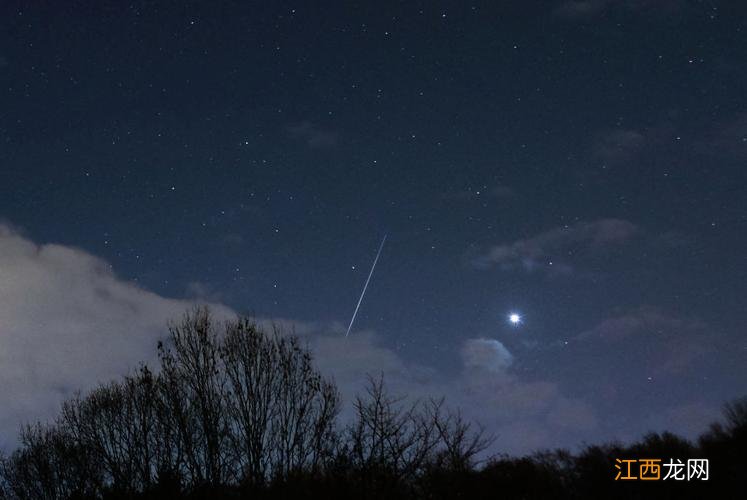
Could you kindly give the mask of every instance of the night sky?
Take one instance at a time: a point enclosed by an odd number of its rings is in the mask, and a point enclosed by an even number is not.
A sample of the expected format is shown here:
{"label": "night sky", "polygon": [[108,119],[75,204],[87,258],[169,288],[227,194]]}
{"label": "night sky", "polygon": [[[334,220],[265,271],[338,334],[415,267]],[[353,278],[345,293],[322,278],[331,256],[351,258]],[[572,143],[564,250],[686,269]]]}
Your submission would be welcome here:
{"label": "night sky", "polygon": [[[692,437],[718,415],[722,402],[747,394],[747,173],[747,9],[732,1],[622,0],[475,2],[275,2],[3,2],[0,12],[0,374],[1,442],[11,442],[19,421],[47,418],[71,392],[122,373],[149,357],[167,322],[195,302],[293,324],[318,354],[318,363],[351,395],[366,372],[383,371],[396,393],[440,395],[497,434],[496,449],[514,452],[607,439],[632,439],[649,430],[671,430]],[[383,235],[388,236],[349,338],[343,337]]]}

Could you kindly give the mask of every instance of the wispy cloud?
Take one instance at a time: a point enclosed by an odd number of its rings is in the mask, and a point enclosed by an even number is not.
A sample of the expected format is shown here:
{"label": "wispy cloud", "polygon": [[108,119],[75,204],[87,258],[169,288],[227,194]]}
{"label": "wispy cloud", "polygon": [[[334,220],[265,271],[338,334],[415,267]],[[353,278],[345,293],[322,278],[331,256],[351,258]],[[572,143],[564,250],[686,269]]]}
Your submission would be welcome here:
{"label": "wispy cloud", "polygon": [[709,352],[714,345],[706,324],[699,320],[674,316],[650,307],[643,307],[624,314],[618,315],[604,320],[591,329],[576,336],[574,341],[603,343],[607,350],[612,349],[619,350],[622,345],[633,346],[647,355],[639,358],[645,365],[646,359],[654,362],[645,367],[646,373],[654,375],[675,374],[690,367],[693,361]]}
{"label": "wispy cloud", "polygon": [[570,1],[564,2],[555,9],[556,15],[566,18],[574,19],[591,17],[602,12],[610,4],[610,0],[574,0]]}
{"label": "wispy cloud", "polygon": [[704,133],[702,137],[695,145],[698,151],[709,156],[726,156],[726,157],[743,159],[747,157],[747,112],[741,112],[730,118],[718,123],[712,124],[709,130]]}
{"label": "wispy cloud", "polygon": [[612,165],[618,165],[623,164],[632,160],[638,155],[647,144],[647,138],[644,131],[629,129],[616,129],[599,135],[593,147],[594,156],[598,158],[603,162]]}
{"label": "wispy cloud", "polygon": [[287,131],[292,137],[301,141],[311,148],[318,148],[320,149],[333,147],[337,145],[340,136],[337,132],[325,129],[309,121],[303,121],[288,126]]}
{"label": "wispy cloud", "polygon": [[568,256],[575,252],[594,251],[627,242],[636,234],[638,228],[630,222],[619,219],[601,219],[591,222],[579,222],[573,225],[557,227],[528,238],[494,246],[471,261],[474,266],[481,269],[485,269],[497,267],[504,270],[522,269],[528,271],[543,269],[555,272],[560,269],[564,272],[569,272],[573,269],[566,261]]}
{"label": "wispy cloud", "polygon": [[673,13],[683,8],[686,4],[685,0],[567,0],[560,3],[553,11],[557,17],[573,20],[582,20],[594,18],[614,10],[621,10],[629,12],[638,12],[642,14],[651,13]]}

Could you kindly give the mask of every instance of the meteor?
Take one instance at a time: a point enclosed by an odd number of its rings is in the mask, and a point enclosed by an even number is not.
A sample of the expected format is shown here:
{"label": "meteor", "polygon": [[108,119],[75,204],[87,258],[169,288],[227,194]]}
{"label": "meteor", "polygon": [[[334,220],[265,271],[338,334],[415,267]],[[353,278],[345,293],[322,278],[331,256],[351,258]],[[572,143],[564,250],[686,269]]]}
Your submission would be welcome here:
{"label": "meteor", "polygon": [[348,336],[355,320],[356,316],[361,304],[367,288],[373,274],[376,265],[382,250],[387,237],[385,234],[379,246],[377,253],[370,271],[357,304],[345,336]]}

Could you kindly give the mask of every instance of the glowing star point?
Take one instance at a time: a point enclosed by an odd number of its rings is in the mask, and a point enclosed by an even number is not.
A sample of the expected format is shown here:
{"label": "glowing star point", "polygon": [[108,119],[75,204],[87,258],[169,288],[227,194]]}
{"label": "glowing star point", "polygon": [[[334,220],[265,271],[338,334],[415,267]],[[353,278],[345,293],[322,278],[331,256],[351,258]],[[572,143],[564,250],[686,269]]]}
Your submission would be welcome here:
{"label": "glowing star point", "polygon": [[509,322],[513,325],[519,325],[522,321],[522,316],[517,313],[513,313],[509,314]]}

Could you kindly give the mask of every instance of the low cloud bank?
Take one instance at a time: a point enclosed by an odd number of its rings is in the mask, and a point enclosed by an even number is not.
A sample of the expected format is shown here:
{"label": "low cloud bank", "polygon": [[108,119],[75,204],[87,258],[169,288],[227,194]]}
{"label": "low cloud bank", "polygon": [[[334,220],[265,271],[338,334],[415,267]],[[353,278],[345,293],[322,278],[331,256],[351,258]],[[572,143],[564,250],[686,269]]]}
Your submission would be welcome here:
{"label": "low cloud bank", "polygon": [[[0,448],[14,447],[18,427],[25,421],[45,420],[57,414],[61,402],[72,394],[125,374],[142,362],[154,362],[157,342],[166,335],[166,324],[196,304],[191,300],[165,298],[119,278],[106,262],[80,249],[54,244],[37,244],[6,225],[0,225],[0,381],[0,402]],[[522,452],[559,443],[555,436],[566,436],[568,443],[583,435],[576,432],[597,425],[593,412],[583,401],[566,398],[555,383],[543,381],[526,382],[510,372],[513,356],[499,340],[487,338],[465,339],[460,353],[463,367],[458,373],[443,374],[435,367],[424,366],[405,359],[387,346],[376,332],[359,331],[346,338],[333,326],[287,320],[278,322],[302,337],[313,351],[318,367],[337,382],[346,403],[343,418],[350,414],[351,400],[363,390],[368,376],[382,373],[392,393],[415,398],[444,396],[450,406],[459,408],[465,416],[479,420],[497,438],[496,451]],[[232,315],[231,309],[221,304],[210,304],[217,316]]]}

